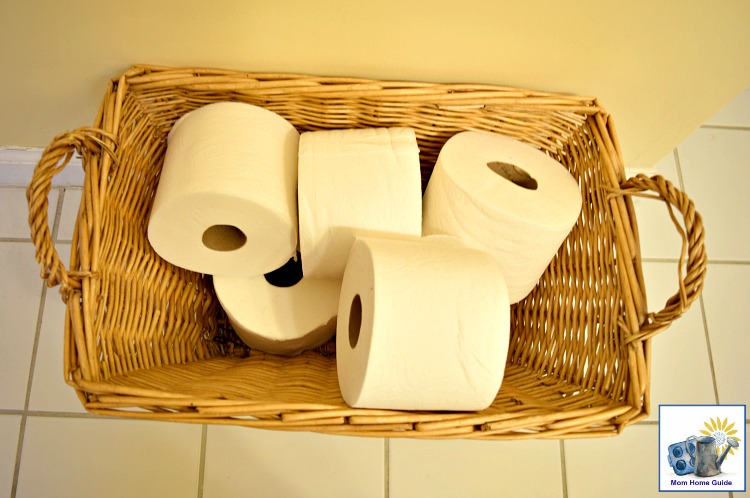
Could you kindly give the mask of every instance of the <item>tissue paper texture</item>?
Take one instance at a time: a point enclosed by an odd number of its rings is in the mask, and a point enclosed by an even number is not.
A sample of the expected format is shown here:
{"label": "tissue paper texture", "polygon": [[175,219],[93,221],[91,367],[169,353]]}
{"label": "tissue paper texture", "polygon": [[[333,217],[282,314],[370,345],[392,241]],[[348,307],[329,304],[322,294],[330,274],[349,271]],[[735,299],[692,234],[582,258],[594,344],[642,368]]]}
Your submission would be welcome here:
{"label": "tissue paper texture", "polygon": [[577,183],[564,166],[542,152],[524,143],[504,136],[478,132],[461,132],[447,141],[441,151],[426,190],[423,202],[423,234],[452,234],[469,246],[488,251],[496,258],[505,276],[511,303],[519,302],[532,290],[566,238],[578,218],[581,208],[581,194]]}
{"label": "tissue paper texture", "polygon": [[214,277],[214,285],[217,296],[231,323],[241,340],[251,347],[269,353],[283,355],[294,355],[321,345],[329,340],[336,333],[336,320],[341,284],[341,280],[304,278],[291,287],[277,287],[267,282],[264,276],[254,277]]}
{"label": "tissue paper texture", "polygon": [[500,388],[509,344],[510,305],[502,274],[494,258],[485,252],[469,248],[453,240],[402,238],[361,238],[354,243],[344,276],[339,304],[337,331],[337,362],[339,382],[344,400],[352,407],[413,410],[481,410],[491,404]]}
{"label": "tissue paper texture", "polygon": [[225,102],[205,106],[183,116],[174,126],[169,135],[165,159],[148,226],[148,239],[157,253],[171,263],[193,271],[216,275],[243,276],[262,275],[279,267],[295,254],[297,243],[297,221],[296,188],[299,135],[292,125],[279,115],[259,107],[241,103]]}
{"label": "tissue paper texture", "polygon": [[299,216],[300,246],[304,275],[323,278],[342,278],[350,248],[357,236],[391,233],[415,235],[421,234],[421,184],[417,141],[414,132],[411,128],[366,128],[303,133],[300,139],[299,156]]}

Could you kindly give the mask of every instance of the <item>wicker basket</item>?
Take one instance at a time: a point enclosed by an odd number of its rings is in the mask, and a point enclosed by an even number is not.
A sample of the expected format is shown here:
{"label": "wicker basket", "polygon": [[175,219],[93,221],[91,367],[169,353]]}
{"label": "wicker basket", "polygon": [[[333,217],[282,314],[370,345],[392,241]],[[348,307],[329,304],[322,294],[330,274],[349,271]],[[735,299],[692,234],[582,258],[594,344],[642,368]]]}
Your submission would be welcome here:
{"label": "wicker basket", "polygon": [[[612,436],[649,414],[650,338],[668,327],[700,295],[706,267],[701,219],[688,198],[664,179],[639,176],[625,181],[620,149],[611,119],[595,99],[486,85],[387,82],[349,78],[136,66],[110,83],[93,126],[58,135],[44,152],[28,189],[29,219],[38,262],[49,286],[60,285],[66,308],[64,355],[65,377],[89,412],[124,417],[382,437],[504,439]],[[380,126],[410,126],[417,132],[424,183],[443,143],[462,129],[503,133],[534,145],[565,165],[580,184],[585,204],[576,226],[530,296],[512,308],[511,343],[502,387],[491,407],[481,412],[463,413],[350,409],[342,400],[337,381],[334,343],[289,359],[246,349],[228,326],[213,291],[211,277],[176,268],[158,257],[147,242],[147,223],[171,126],[182,114],[205,104],[231,99],[265,107],[287,118],[299,131]],[[659,313],[647,312],[636,221],[630,196],[647,191],[682,214],[684,230],[672,215],[684,242],[679,265],[679,290]],[[52,179],[76,152],[81,155],[86,177],[69,266],[61,264],[48,228],[47,205]]]}

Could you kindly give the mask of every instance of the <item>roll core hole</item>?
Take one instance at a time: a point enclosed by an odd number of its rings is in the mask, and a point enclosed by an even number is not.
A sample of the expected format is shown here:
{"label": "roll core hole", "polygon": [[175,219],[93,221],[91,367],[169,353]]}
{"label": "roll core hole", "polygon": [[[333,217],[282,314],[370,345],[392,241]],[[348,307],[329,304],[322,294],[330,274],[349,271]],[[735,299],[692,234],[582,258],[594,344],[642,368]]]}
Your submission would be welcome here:
{"label": "roll core hole", "polygon": [[537,182],[531,175],[521,168],[515,165],[509,163],[496,161],[486,163],[490,170],[502,177],[510,181],[516,185],[529,190],[536,190],[538,186]]}
{"label": "roll core hole", "polygon": [[237,227],[230,225],[213,225],[204,231],[202,238],[203,245],[212,250],[224,252],[237,250],[246,244],[247,238],[243,232]]}
{"label": "roll core hole", "polygon": [[275,270],[264,275],[265,280],[270,284],[276,287],[290,287],[300,282],[303,276],[301,260],[298,252],[296,257],[291,259],[283,266]]}
{"label": "roll core hole", "polygon": [[355,348],[358,342],[360,334],[362,317],[362,306],[360,297],[357,293],[352,301],[349,316],[349,342],[351,347]]}

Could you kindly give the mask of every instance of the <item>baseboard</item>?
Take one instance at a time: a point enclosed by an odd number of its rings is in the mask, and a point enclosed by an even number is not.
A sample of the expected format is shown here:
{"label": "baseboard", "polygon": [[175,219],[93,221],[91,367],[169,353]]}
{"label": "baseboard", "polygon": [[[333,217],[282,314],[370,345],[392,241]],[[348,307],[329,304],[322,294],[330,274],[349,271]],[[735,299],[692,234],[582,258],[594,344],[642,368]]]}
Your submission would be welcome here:
{"label": "baseboard", "polygon": [[[0,148],[0,186],[27,186],[31,181],[33,171],[42,154],[42,149]],[[84,176],[80,157],[74,156],[65,169],[53,178],[53,186],[83,186]]]}

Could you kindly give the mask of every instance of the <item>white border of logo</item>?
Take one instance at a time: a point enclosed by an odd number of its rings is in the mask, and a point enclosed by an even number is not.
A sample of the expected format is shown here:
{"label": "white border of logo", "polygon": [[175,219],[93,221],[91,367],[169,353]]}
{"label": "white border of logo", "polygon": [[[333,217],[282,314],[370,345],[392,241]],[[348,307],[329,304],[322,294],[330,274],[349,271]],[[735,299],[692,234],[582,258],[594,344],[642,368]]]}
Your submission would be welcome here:
{"label": "white border of logo", "polygon": [[[659,405],[658,443],[659,492],[693,492],[697,491],[714,492],[743,492],[747,491],[746,474],[747,445],[746,436],[746,405]],[[668,462],[668,449],[670,445],[684,441],[690,436],[705,436],[700,430],[707,430],[704,421],[711,425],[718,417],[722,423],[725,419],[728,425],[734,423],[732,430],[738,431],[732,435],[738,438],[740,445],[722,462],[720,475],[710,477],[700,477],[692,473],[678,476]]]}

